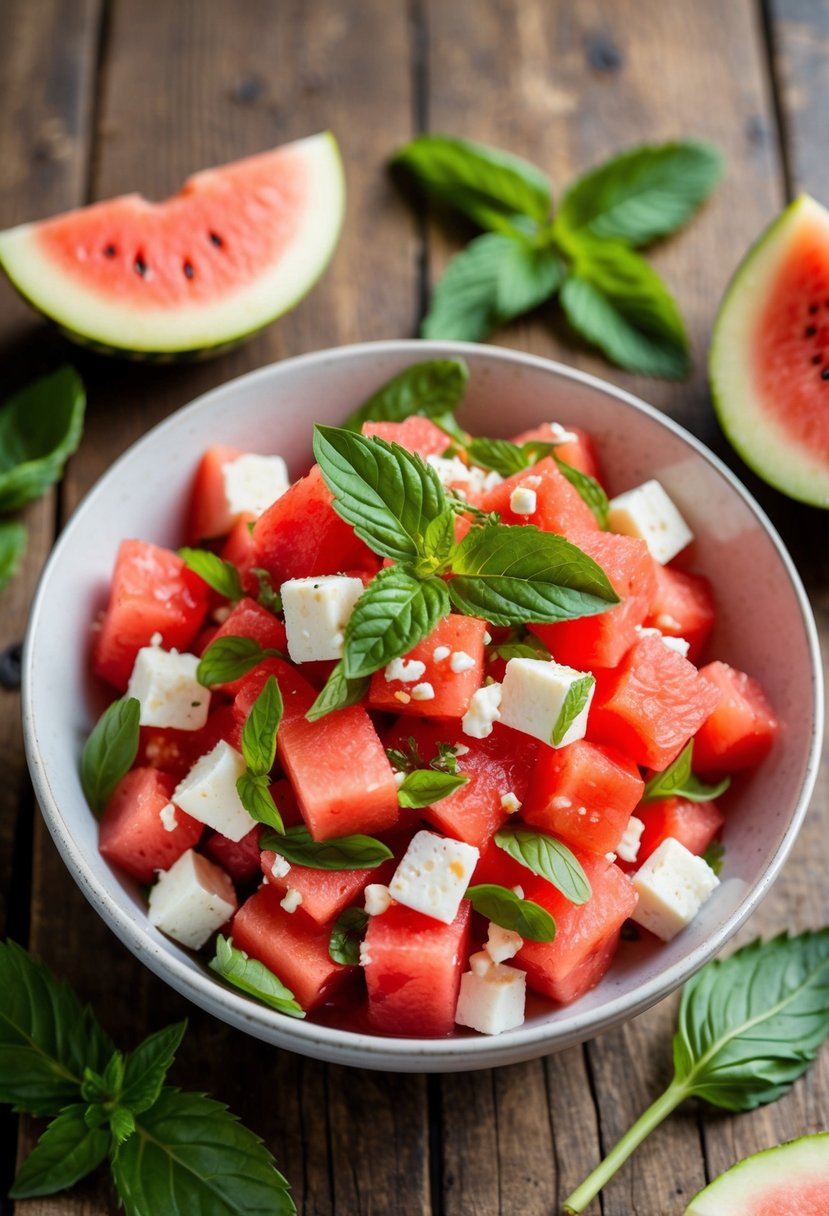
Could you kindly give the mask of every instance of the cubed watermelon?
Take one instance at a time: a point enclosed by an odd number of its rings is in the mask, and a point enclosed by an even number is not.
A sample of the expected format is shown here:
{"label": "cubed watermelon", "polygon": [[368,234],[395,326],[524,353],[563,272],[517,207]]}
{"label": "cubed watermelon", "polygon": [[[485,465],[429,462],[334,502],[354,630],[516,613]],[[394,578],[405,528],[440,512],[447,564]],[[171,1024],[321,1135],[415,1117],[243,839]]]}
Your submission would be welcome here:
{"label": "cubed watermelon", "polygon": [[[506,479],[485,493],[481,504],[484,510],[498,512],[503,523],[516,525],[533,524],[543,530],[565,535],[598,529],[599,525],[595,515],[578,492],[559,470],[551,457],[546,457],[533,467]],[[517,513],[511,509],[511,499],[514,491],[523,488],[532,490],[536,500],[536,510],[530,514]]]}
{"label": "cubed watermelon", "polygon": [[369,692],[369,705],[372,709],[431,718],[461,718],[468,708],[472,695],[481,685],[483,677],[485,621],[474,617],[451,614],[441,620],[433,631],[405,655],[405,664],[416,664],[417,675],[413,678],[387,678],[388,669],[381,669],[372,676]]}
{"label": "cubed watermelon", "polygon": [[173,825],[170,831],[160,812],[169,805],[176,780],[172,776],[152,768],[132,768],[121,778],[107,804],[100,823],[99,850],[104,857],[145,884],[151,882],[156,870],[167,870],[185,852],[196,844],[202,833],[203,825],[176,807],[167,821]]}
{"label": "cubed watermelon", "polygon": [[228,533],[235,521],[228,508],[223,470],[225,465],[237,459],[242,453],[241,449],[221,444],[215,444],[206,449],[198,465],[191,490],[186,523],[187,544],[197,544],[202,541],[222,537]]}
{"label": "cubed watermelon", "polygon": [[756,765],[768,754],[780,728],[780,724],[759,682],[755,679],[723,662],[715,661],[700,669],[700,675],[719,695],[718,704],[696,734],[694,745],[694,766],[698,771],[708,774],[721,774]]}
{"label": "cubed watermelon", "polygon": [[636,811],[636,815],[644,824],[635,866],[640,866],[664,840],[670,837],[678,841],[693,854],[702,855],[725,823],[725,816],[714,802],[693,802],[684,798],[672,797],[641,805]]}
{"label": "cubed watermelon", "polygon": [[545,423],[514,436],[512,442],[520,446],[529,442],[556,442],[555,453],[561,460],[598,481],[602,482],[601,470],[593,441],[590,435],[581,428],[567,424],[564,429],[576,438],[563,443],[558,442],[558,436],[552,429],[549,423]]}
{"label": "cubed watermelon", "polygon": [[710,581],[703,576],[654,562],[655,588],[644,626],[657,628],[666,636],[684,638],[689,644],[688,658],[696,663],[715,622],[716,612]]}
{"label": "cubed watermelon", "polygon": [[451,442],[450,437],[430,420],[424,417],[413,415],[400,422],[370,421],[363,424],[362,433],[367,436],[376,436],[390,443],[396,443],[407,450],[424,456],[442,454]]}

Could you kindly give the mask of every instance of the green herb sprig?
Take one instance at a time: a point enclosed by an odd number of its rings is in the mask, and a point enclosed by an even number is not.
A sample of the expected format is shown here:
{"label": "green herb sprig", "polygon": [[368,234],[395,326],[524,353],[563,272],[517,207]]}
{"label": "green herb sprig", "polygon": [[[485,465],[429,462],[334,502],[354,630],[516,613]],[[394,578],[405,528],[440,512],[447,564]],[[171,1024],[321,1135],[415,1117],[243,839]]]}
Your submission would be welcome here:
{"label": "green herb sprig", "polygon": [[712,801],[724,794],[730,785],[730,778],[726,777],[714,784],[708,784],[692,773],[693,753],[693,738],[688,743],[673,763],[663,771],[652,776],[645,786],[641,801],[646,804],[650,802],[671,797],[679,797],[694,802]]}
{"label": "green herb sprig", "polygon": [[277,681],[273,675],[269,675],[262,689],[253,704],[244,725],[241,736],[241,748],[247,769],[237,779],[236,787],[241,802],[253,819],[269,826],[279,833],[284,833],[284,824],[270,791],[270,773],[276,758],[276,739],[283,712],[283,702]]}
{"label": "green herb sprig", "polygon": [[722,157],[711,145],[697,141],[680,141],[630,149],[587,173],[568,186],[554,215],[551,185],[546,175],[527,161],[479,143],[443,135],[422,135],[400,149],[391,162],[426,191],[485,230],[452,258],[434,291],[421,331],[421,337],[483,341],[497,328],[557,295],[571,327],[622,368],[672,379],[686,376],[690,366],[689,342],[680,313],[666,285],[636,250],[681,228],[712,191],[722,172]]}

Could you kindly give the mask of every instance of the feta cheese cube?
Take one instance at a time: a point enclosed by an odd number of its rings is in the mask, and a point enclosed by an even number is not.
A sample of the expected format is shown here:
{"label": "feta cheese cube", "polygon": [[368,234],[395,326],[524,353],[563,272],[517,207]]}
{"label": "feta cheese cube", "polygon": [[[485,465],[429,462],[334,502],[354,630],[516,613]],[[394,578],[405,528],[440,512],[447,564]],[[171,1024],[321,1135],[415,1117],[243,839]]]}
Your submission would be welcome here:
{"label": "feta cheese cube", "polygon": [[247,768],[243,756],[222,739],[214,748],[199,759],[173,791],[172,801],[189,815],[234,841],[238,841],[252,828],[253,820],[239,798],[236,785],[238,779]]}
{"label": "feta cheese cube", "polygon": [[366,886],[364,893],[365,901],[364,905],[366,913],[370,916],[382,915],[390,907],[392,900],[389,888],[383,884],[373,883]]}
{"label": "feta cheese cube", "polygon": [[484,949],[494,963],[501,963],[517,954],[524,943],[523,937],[515,931],[504,928],[491,921],[488,928],[488,937]]}
{"label": "feta cheese cube", "polygon": [[634,863],[637,858],[645,825],[643,821],[632,815],[624,832],[617,846],[617,855],[623,862]]}
{"label": "feta cheese cube", "polygon": [[611,531],[639,538],[645,541],[652,556],[662,564],[667,563],[691,542],[693,534],[677,508],[660,483],[654,478],[609,500],[608,525]]}
{"label": "feta cheese cube", "polygon": [[287,876],[291,869],[291,864],[283,857],[278,853],[274,855],[274,859],[270,867],[272,876],[276,879],[282,878]]}
{"label": "feta cheese cube", "polygon": [[526,516],[534,514],[537,508],[537,495],[535,490],[526,487],[518,486],[512,492],[510,496],[510,509],[514,514]]}
{"label": "feta cheese cube", "polygon": [[492,732],[494,722],[500,719],[499,705],[501,700],[502,686],[496,682],[479,688],[473,693],[467,710],[462,719],[462,729],[468,736],[476,738],[484,738],[489,736]]}
{"label": "feta cheese cube", "polygon": [[294,888],[289,887],[284,897],[280,902],[280,906],[288,913],[294,913],[302,902],[302,896],[301,892]]}
{"label": "feta cheese cube", "polygon": [[341,575],[324,576],[287,580],[280,588],[284,613],[289,656],[296,663],[340,658],[342,653],[343,633],[354,607],[364,589],[362,579]]}
{"label": "feta cheese cube", "polygon": [[229,877],[218,865],[190,849],[180,856],[170,869],[159,874],[158,880],[150,891],[148,916],[151,924],[183,945],[197,950],[204,945],[211,935],[228,921],[238,907],[233,885]]}
{"label": "feta cheese cube", "polygon": [[194,731],[202,728],[207,720],[211,696],[210,691],[198,683],[196,676],[199,660],[195,655],[163,650],[154,646],[140,648],[137,654],[127,689],[127,696],[135,698],[140,702],[140,725]]}
{"label": "feta cheese cube", "polygon": [[557,748],[585,737],[589,709],[595,688],[595,679],[592,674],[578,671],[553,661],[514,657],[506,665],[500,704],[500,720],[505,724]]}
{"label": "feta cheese cube", "polygon": [[259,515],[290,488],[290,479],[285,461],[279,456],[266,456],[248,453],[222,465],[222,473],[225,498],[229,512],[234,517],[244,514]]}
{"label": "feta cheese cube", "polygon": [[479,849],[464,843],[422,829],[413,837],[389,884],[390,896],[401,904],[448,924],[455,920],[463,896],[479,858]]}
{"label": "feta cheese cube", "polygon": [[526,974],[520,969],[498,963],[493,965],[482,974],[477,974],[473,971],[465,973],[461,978],[460,990],[455,1019],[457,1024],[469,1027],[485,1034],[496,1034],[523,1025],[525,1013]]}
{"label": "feta cheese cube", "polygon": [[631,915],[632,919],[665,941],[669,941],[691,921],[705,901],[719,884],[719,880],[709,865],[672,837],[663,841],[633,876],[633,885],[639,896],[638,904]]}
{"label": "feta cheese cube", "polygon": [[477,975],[484,975],[493,965],[493,961],[490,955],[484,950],[472,954],[469,959],[470,970]]}

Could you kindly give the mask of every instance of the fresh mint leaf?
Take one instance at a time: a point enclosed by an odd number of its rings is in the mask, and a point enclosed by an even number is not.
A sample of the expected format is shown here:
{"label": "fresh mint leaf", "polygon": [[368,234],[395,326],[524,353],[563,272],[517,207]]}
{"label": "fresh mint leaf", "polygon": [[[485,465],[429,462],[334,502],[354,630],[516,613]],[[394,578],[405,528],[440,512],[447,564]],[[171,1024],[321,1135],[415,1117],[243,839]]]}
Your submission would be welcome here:
{"label": "fresh mint leaf", "polygon": [[238,570],[232,562],[225,561],[209,550],[185,547],[178,550],[178,554],[188,568],[196,574],[216,592],[234,603],[244,597],[244,592]]}
{"label": "fresh mint leaf", "polygon": [[507,153],[478,143],[444,135],[421,135],[400,149],[391,163],[403,168],[411,174],[423,189],[460,211],[482,227],[515,232],[514,216],[527,216],[542,226],[546,221],[552,206],[551,186],[547,177],[531,163]]}
{"label": "fresh mint leaf", "polygon": [[368,689],[369,681],[368,676],[350,680],[345,674],[344,664],[341,659],[333,668],[325,684],[305,716],[308,721],[316,721],[331,712],[360,702]]}
{"label": "fresh mint leaf", "polygon": [[27,531],[26,526],[18,522],[0,521],[0,591],[8,584],[17,572],[27,544]]}
{"label": "fresh mint leaf", "polygon": [[693,753],[693,738],[686,745],[675,760],[663,771],[652,776],[645,785],[641,801],[647,803],[672,797],[679,797],[694,802],[712,801],[719,797],[729,788],[730,778],[726,777],[714,784],[708,785],[692,773]]}
{"label": "fresh mint leaf", "polygon": [[419,362],[405,369],[372,394],[343,424],[345,429],[358,432],[366,421],[380,421],[401,422],[411,415],[420,415],[434,420],[452,415],[465,394],[469,378],[468,366],[462,359],[436,359]]}
{"label": "fresh mint leaf", "polygon": [[548,660],[552,657],[548,649],[537,635],[526,629],[519,626],[511,629],[505,638],[500,641],[492,643],[487,648],[487,657],[497,657],[507,661],[513,658],[526,658]]}
{"label": "fresh mint leaf", "polygon": [[119,1146],[127,1140],[135,1131],[136,1117],[131,1110],[121,1105],[111,1112],[108,1120],[110,1132],[115,1145]]}
{"label": "fresh mint leaf", "polygon": [[274,676],[270,674],[253,704],[244,725],[241,735],[241,750],[249,772],[256,777],[269,775],[276,756],[276,738],[283,711],[283,701],[278,684]]}
{"label": "fresh mint leaf", "polygon": [[392,852],[380,841],[366,835],[356,834],[319,841],[313,840],[305,825],[298,825],[287,829],[283,836],[264,836],[260,842],[262,849],[276,851],[290,863],[311,868],[336,871],[373,869],[392,857]]}
{"label": "fresh mint leaf", "polygon": [[433,292],[428,312],[421,326],[421,337],[431,339],[483,341],[500,325],[529,311],[546,301],[560,286],[563,279],[563,267],[557,254],[549,247],[536,248],[522,240],[495,233],[488,233],[474,239],[451,259]]}
{"label": "fresh mint leaf", "polygon": [[532,901],[519,898],[512,890],[495,884],[481,884],[467,888],[465,897],[470,900],[475,910],[503,928],[518,932],[524,939],[545,942],[554,940],[556,928],[554,919],[544,908]]}
{"label": "fresh mint leaf", "polygon": [[512,824],[497,831],[494,838],[496,844],[515,860],[526,867],[534,874],[547,880],[574,904],[582,905],[590,899],[592,893],[589,881],[579,861],[568,847],[553,837],[525,826]]}
{"label": "fresh mint leaf", "polygon": [[568,234],[585,230],[595,237],[623,241],[633,246],[646,244],[683,226],[716,185],[723,171],[723,158],[712,145],[692,140],[632,148],[582,176],[569,187],[562,198],[554,223],[554,233],[566,242]]}
{"label": "fresh mint leaf", "polygon": [[257,602],[273,614],[277,614],[283,611],[282,598],[272,585],[270,572],[262,568],[253,567],[250,572],[257,580],[259,587],[257,598]]}
{"label": "fresh mint leaf", "polygon": [[134,1050],[128,1054],[124,1060],[122,1081],[120,1085],[120,1103],[131,1111],[136,1116],[149,1109],[159,1097],[165,1078],[186,1031],[187,1022],[180,1022],[169,1026],[149,1036]]}
{"label": "fresh mint leaf", "polygon": [[412,562],[423,553],[423,535],[429,523],[449,507],[444,490],[435,470],[419,456],[377,437],[365,437],[340,428],[317,426],[314,433],[314,454],[326,483],[334,497],[334,509],[374,551],[400,562]]}
{"label": "fresh mint leaf", "polygon": [[618,603],[618,598],[601,568],[583,552],[559,535],[541,531],[532,525],[487,524],[470,530],[458,546],[452,560],[453,577],[448,584],[449,596],[458,611],[483,618],[496,626],[524,624],[528,621],[550,623],[599,613]]}
{"label": "fresh mint leaf", "polygon": [[438,771],[431,769],[416,770],[407,774],[398,791],[399,806],[406,808],[420,808],[429,806],[452,794],[470,780],[467,776]]}
{"label": "fresh mint leaf", "polygon": [[583,337],[600,348],[607,357],[623,368],[648,375],[679,379],[687,375],[690,365],[689,342],[678,308],[660,277],[641,257],[620,242],[591,240],[579,242],[572,269],[561,290],[560,301],[571,326]]}
{"label": "fresh mint leaf", "polygon": [[435,628],[439,621],[450,612],[449,594],[446,583],[439,578],[419,579],[401,567],[392,566],[380,571],[370,583],[354,607],[345,631],[343,662],[346,676],[352,680],[371,675],[393,659],[405,655]]}
{"label": "fresh mint leaf", "polygon": [[355,907],[345,909],[337,918],[332,929],[329,942],[329,955],[333,961],[344,965],[355,966],[359,964],[360,947],[369,919],[368,913],[363,909]]}
{"label": "fresh mint leaf", "polygon": [[85,1068],[103,1072],[114,1051],[114,1046],[89,1009],[83,1006],[70,988],[13,942],[0,943],[0,1102],[11,1104],[15,1109],[37,1115],[55,1115],[64,1107],[78,1100]]}
{"label": "fresh mint leaf", "polygon": [[210,688],[240,679],[264,659],[268,657],[285,657],[278,649],[263,649],[259,643],[252,638],[226,635],[218,638],[210,644],[202,656],[196,672],[198,682],[205,687]]}
{"label": "fresh mint leaf", "polygon": [[243,952],[234,947],[231,940],[219,935],[216,942],[216,954],[209,964],[211,969],[236,988],[289,1016],[304,1018],[305,1012],[295,999],[293,994],[274,973],[257,960],[249,957]]}
{"label": "fresh mint leaf", "polygon": [[595,677],[591,674],[586,674],[571,684],[568,689],[553,729],[550,742],[553,747],[559,747],[570,728],[584,709],[587,704],[595,684]]}
{"label": "fresh mint leaf", "polygon": [[193,1216],[194,1212],[218,1216],[293,1216],[295,1209],[285,1178],[276,1170],[273,1158],[260,1139],[244,1127],[224,1105],[205,1096],[165,1087],[153,1107],[138,1117],[135,1133],[122,1145],[112,1162],[113,1176],[127,1216]]}
{"label": "fresh mint leaf", "polygon": [[112,703],[102,715],[89,736],[83,750],[80,769],[81,784],[90,807],[96,813],[102,812],[118,783],[132,766],[138,752],[139,734],[140,702],[135,698],[122,698]]}
{"label": "fresh mint leaf", "polygon": [[85,401],[83,384],[72,368],[65,367],[25,388],[0,407],[0,511],[15,510],[39,497],[61,477],[67,459],[76,450],[82,435]]}
{"label": "fresh mint leaf", "polygon": [[270,780],[267,774],[254,774],[247,769],[237,778],[236,787],[241,803],[254,820],[271,827],[278,833],[284,832],[284,824],[278,809],[270,792]]}
{"label": "fresh mint leaf", "polygon": [[607,531],[609,506],[608,498],[603,488],[596,479],[560,459],[554,452],[553,457],[559,470],[566,479],[577,491],[593,513],[602,529]]}
{"label": "fresh mint leaf", "polygon": [[19,1169],[9,1194],[14,1200],[52,1194],[69,1188],[87,1175],[105,1160],[110,1148],[111,1136],[106,1128],[89,1128],[84,1118],[86,1107],[84,1103],[76,1103],[66,1107],[48,1125],[36,1145]]}

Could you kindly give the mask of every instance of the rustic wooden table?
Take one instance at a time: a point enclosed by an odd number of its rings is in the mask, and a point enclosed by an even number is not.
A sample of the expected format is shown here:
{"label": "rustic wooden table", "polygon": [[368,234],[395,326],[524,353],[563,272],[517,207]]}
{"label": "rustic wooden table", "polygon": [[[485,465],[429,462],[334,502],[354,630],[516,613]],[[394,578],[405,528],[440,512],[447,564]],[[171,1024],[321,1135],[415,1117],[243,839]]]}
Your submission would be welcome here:
{"label": "rustic wooden table", "polygon": [[[716,304],[742,251],[788,197],[805,188],[829,203],[829,161],[824,140],[829,109],[829,2],[820,0],[407,0],[3,0],[0,4],[0,228],[129,190],[163,198],[190,172],[330,126],[342,142],[350,204],[341,246],[326,277],[294,313],[233,354],[200,366],[152,367],[105,361],[67,346],[0,284],[0,383],[3,393],[70,358],[90,391],[86,435],[60,489],[24,513],[31,537],[23,571],[1,597],[0,649],[21,638],[37,577],[57,531],[85,491],[127,445],[180,405],[217,383],[280,358],[343,342],[413,335],[429,284],[460,235],[437,227],[395,189],[383,167],[392,150],[422,129],[455,133],[511,149],[544,166],[556,185],[625,145],[680,136],[709,138],[727,155],[728,173],[710,205],[680,237],[655,250],[654,261],[674,288],[694,338],[695,374],[680,386],[623,375],[568,341],[556,318],[541,314],[504,332],[498,341],[595,371],[651,400],[725,455],[759,495],[793,550],[824,635],[829,634],[829,575],[826,518],[760,487],[724,448],[709,407],[704,358]],[[190,1007],[157,980],[115,940],[76,889],[37,815],[23,757],[17,694],[0,691],[0,930],[34,949],[73,981],[124,1045],[174,1019],[189,1016],[191,1027],[173,1075],[181,1085],[211,1090],[265,1138],[292,1184],[299,1212],[548,1216],[668,1079],[675,999],[580,1048],[528,1064],[470,1075],[400,1077],[327,1066],[266,1047]],[[734,1118],[687,1106],[658,1131],[590,1209],[611,1216],[673,1216],[705,1181],[743,1155],[787,1138],[829,1126],[829,1052],[777,1105]],[[805,828],[774,890],[740,936],[820,926],[829,921],[826,875],[829,777],[824,769]],[[105,1178],[96,1176],[72,1195],[17,1204],[20,1216],[116,1212]],[[31,1145],[33,1129],[5,1114],[0,1123],[0,1195],[8,1190],[16,1154]]]}

